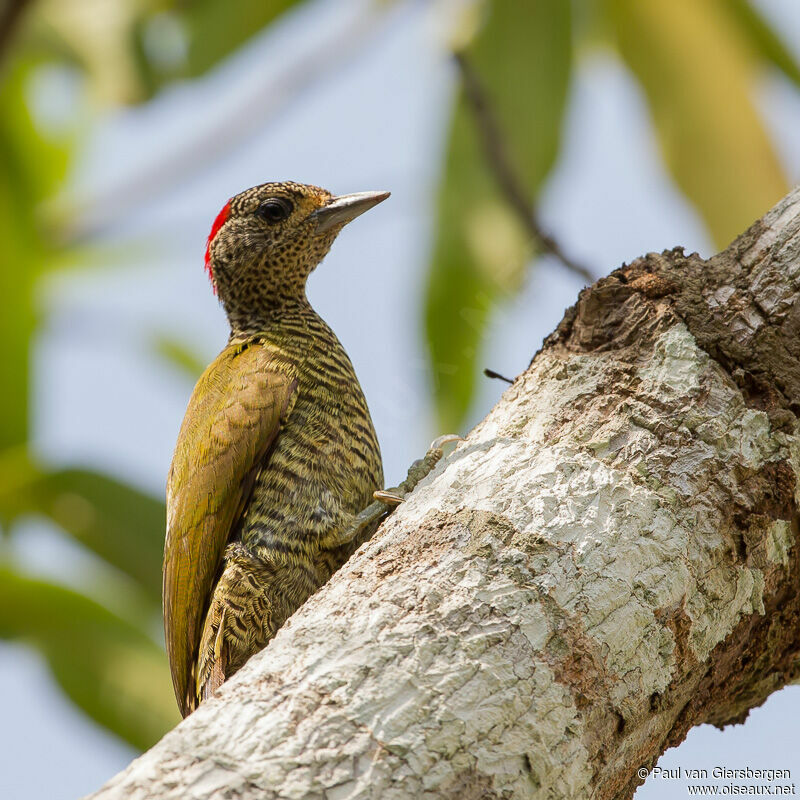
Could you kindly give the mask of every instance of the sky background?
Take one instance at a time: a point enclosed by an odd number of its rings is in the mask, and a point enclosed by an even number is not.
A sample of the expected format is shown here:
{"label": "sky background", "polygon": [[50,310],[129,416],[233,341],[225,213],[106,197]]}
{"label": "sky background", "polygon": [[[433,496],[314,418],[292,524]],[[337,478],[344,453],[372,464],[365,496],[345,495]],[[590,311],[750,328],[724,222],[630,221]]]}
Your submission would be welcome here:
{"label": "sky background", "polygon": [[[336,193],[389,189],[393,197],[345,230],[309,283],[309,298],[349,351],[367,396],[383,450],[388,486],[397,481],[435,434],[421,336],[421,298],[431,240],[434,194],[456,76],[443,56],[441,20],[422,2],[398,9],[363,49],[333,55],[330,73],[287,102],[278,93],[280,76],[348,28],[363,10],[361,0],[321,0],[280,21],[203,79],[169,89],[150,104],[98,118],[74,174],[75,192],[92,196],[129,183],[139,174],[187,153],[198,160],[193,179],[124,215],[103,237],[117,269],[99,266],[61,274],[45,287],[41,299],[48,316],[35,353],[36,399],[34,426],[38,451],[51,462],[98,466],[160,496],[192,382],[152,354],[153,331],[178,336],[209,361],[225,342],[228,328],[203,271],[202,256],[210,222],[230,195],[265,180],[289,179],[322,185]],[[542,218],[568,253],[601,275],[645,252],[681,245],[707,256],[714,250],[700,220],[673,185],[660,162],[642,93],[612,56],[598,52],[584,58],[573,82],[564,148],[539,205]],[[0,648],[0,797],[60,800],[89,793],[129,763],[135,752],[87,719],[56,689],[40,656],[23,645],[1,643]],[[746,723],[720,732],[703,725],[661,759],[661,766],[788,768],[800,784],[800,686],[774,694]],[[505,374],[518,375],[576,297],[580,282],[545,257],[530,274],[523,291],[495,315],[483,364]],[[10,543],[10,556],[30,571],[83,587],[113,576],[96,559],[46,525],[32,523]],[[792,183],[800,178],[800,99],[778,76],[765,76],[758,98]],[[800,9],[794,0],[763,0],[757,4],[773,17],[788,44],[800,42]],[[685,783],[651,780],[636,793],[637,800],[686,796]],[[505,385],[486,379],[470,422],[480,420],[496,401]],[[205,136],[219,145],[215,153],[193,144]],[[79,91],[56,87],[70,102],[82,103]]]}

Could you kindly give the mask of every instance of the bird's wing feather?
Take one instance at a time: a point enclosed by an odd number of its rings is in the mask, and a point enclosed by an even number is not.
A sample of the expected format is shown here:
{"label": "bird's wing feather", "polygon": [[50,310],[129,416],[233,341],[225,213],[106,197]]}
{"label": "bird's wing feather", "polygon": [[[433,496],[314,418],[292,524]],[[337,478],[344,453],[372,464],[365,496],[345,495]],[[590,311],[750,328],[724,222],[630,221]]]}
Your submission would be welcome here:
{"label": "bird's wing feather", "polygon": [[194,706],[192,673],[203,622],[226,545],[250,493],[256,468],[261,464],[292,407],[297,382],[285,362],[277,366],[273,354],[259,343],[229,345],[205,371],[195,387],[181,428],[168,479],[167,494],[167,527],[163,573],[163,597],[166,644],[177,700],[185,717]]}

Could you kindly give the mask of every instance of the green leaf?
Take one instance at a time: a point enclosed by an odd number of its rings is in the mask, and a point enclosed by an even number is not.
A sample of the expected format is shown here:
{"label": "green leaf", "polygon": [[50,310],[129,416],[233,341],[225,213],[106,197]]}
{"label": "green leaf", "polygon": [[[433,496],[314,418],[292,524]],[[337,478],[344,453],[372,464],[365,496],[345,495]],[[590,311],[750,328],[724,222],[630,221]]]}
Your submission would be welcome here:
{"label": "green leaf", "polygon": [[784,195],[788,185],[752,98],[758,64],[751,49],[720,0],[605,0],[605,7],[615,31],[619,51],[640,82],[646,94],[664,157],[675,180],[703,217],[717,245],[722,247],[744,230]]}
{"label": "green leaf", "polygon": [[153,341],[153,349],[158,355],[183,372],[185,376],[193,381],[197,380],[205,369],[207,362],[193,349],[187,346],[182,342],[170,336],[156,336]]}
{"label": "green leaf", "polygon": [[190,38],[189,53],[189,74],[196,75],[205,71],[289,9],[299,4],[298,0],[229,0],[223,4],[216,0],[200,0],[192,3],[185,15]]}
{"label": "green leaf", "polygon": [[64,178],[67,162],[66,144],[45,138],[36,127],[28,109],[25,93],[27,82],[38,63],[20,58],[5,67],[4,80],[0,86],[0,240],[3,244],[3,257],[0,261],[0,297],[3,303],[0,318],[0,386],[4,387],[0,409],[0,448],[27,441],[28,431],[29,366],[31,340],[35,329],[34,290],[36,280],[50,252],[45,231],[40,228],[36,214],[40,203],[60,186]]}
{"label": "green leaf", "polygon": [[300,5],[300,0],[114,0],[112,13],[98,13],[83,0],[59,0],[55,2],[37,4],[21,39],[24,47],[46,52],[65,63],[77,64],[86,76],[94,99],[102,103],[121,104],[142,102],[170,82],[204,73],[293,6]]}
{"label": "green leaf", "polygon": [[144,633],[135,626],[79,593],[51,583],[19,574],[7,566],[0,565],[0,636],[29,642],[42,652],[47,659],[58,682],[70,698],[92,718],[138,748],[146,749],[179,721],[165,653]]}
{"label": "green leaf", "polygon": [[40,514],[47,517],[100,557],[132,578],[141,586],[155,606],[161,606],[161,569],[165,524],[165,509],[163,503],[133,488],[111,478],[88,470],[66,469],[49,471],[33,463],[23,448],[0,452],[0,518],[9,523],[22,514]]}
{"label": "green leaf", "polygon": [[[138,19],[131,29],[134,57],[137,63],[141,82],[146,90],[151,93],[178,77],[194,77],[203,74],[287,11],[301,4],[302,0],[228,0],[224,3],[217,0],[193,0],[189,2],[174,2],[159,2]],[[177,60],[169,51],[169,42],[178,35],[184,40],[185,52]],[[163,54],[153,47],[153,43],[165,46]]]}
{"label": "green leaf", "polygon": [[[457,431],[469,409],[480,368],[480,353],[487,326],[495,305],[518,290],[535,246],[498,191],[495,177],[489,170],[474,119],[463,95],[459,95],[453,114],[439,195],[436,236],[425,301],[425,324],[440,429]],[[496,0],[485,5],[486,19],[465,52],[486,89],[497,121],[507,142],[508,157],[529,192],[531,205],[557,155],[572,63],[570,4],[559,0],[518,3],[511,0]]]}
{"label": "green leaf", "polygon": [[778,35],[749,0],[728,0],[727,8],[734,16],[753,49],[767,62],[778,68],[788,78],[796,85],[800,87],[800,67],[795,59]]}

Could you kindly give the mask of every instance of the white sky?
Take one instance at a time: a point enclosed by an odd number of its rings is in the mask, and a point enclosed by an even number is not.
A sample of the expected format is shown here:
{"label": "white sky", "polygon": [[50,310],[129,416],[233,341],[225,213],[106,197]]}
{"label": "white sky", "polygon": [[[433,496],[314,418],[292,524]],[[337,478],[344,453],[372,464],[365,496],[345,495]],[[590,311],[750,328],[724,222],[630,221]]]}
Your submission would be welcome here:
{"label": "white sky", "polygon": [[[346,345],[364,387],[383,448],[388,482],[398,480],[434,434],[420,336],[420,298],[430,240],[432,201],[454,76],[440,51],[436,23],[419,3],[394,15],[391,25],[362,53],[262,124],[257,132],[181,186],[134,213],[107,240],[126,249],[128,265],[122,269],[73,273],[54,282],[44,296],[50,316],[36,355],[36,438],[42,452],[54,461],[86,463],[108,469],[156,493],[160,492],[191,385],[150,355],[147,333],[155,329],[181,336],[210,360],[225,341],[227,327],[202,271],[202,253],[210,222],[227,197],[249,185],[282,177],[319,184],[338,192],[390,188],[393,197],[345,231],[309,284],[310,299]],[[674,188],[659,161],[640,90],[610,57],[597,55],[583,63],[573,86],[566,145],[541,202],[541,214],[567,250],[602,274],[639,254],[680,244],[706,254],[712,250],[697,216]],[[278,79],[290,59],[313,50],[358,13],[361,1],[322,0],[259,39],[205,80],[171,90],[148,108],[133,109],[100,122],[76,180],[81,187],[113,186],[225,117],[272,74]],[[88,793],[128,763],[134,753],[77,712],[52,684],[43,661],[25,646],[0,644],[0,703],[6,723],[0,729],[0,797],[60,800]],[[776,694],[743,725],[719,732],[706,726],[691,732],[685,744],[662,757],[661,765],[789,768],[799,778],[800,687]],[[519,297],[496,315],[484,363],[506,375],[520,372],[575,298],[579,284],[555,264],[542,261]],[[45,526],[36,526],[14,540],[11,553],[31,570],[82,586],[96,573],[96,561]],[[777,78],[765,82],[760,99],[792,181],[800,177],[800,99]],[[800,11],[793,0],[762,0],[790,39],[800,43]],[[637,800],[683,797],[686,784],[651,781],[637,793]],[[486,380],[472,420],[479,420],[502,393],[502,383]]]}

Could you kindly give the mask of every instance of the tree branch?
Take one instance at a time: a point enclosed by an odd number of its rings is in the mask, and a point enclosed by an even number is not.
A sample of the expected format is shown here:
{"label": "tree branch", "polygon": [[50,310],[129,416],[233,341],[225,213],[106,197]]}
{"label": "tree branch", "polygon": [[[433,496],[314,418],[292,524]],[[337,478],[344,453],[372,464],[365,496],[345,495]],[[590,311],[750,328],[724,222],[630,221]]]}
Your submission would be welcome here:
{"label": "tree branch", "polygon": [[800,467],[800,191],[794,191],[725,251],[706,261],[679,249],[637,260],[586,289],[535,358],[491,412],[335,576],[290,619],[273,641],[192,715],[100,791],[95,798],[348,798],[630,798],[646,769],[695,724],[739,722],[772,692],[798,676],[800,648],[800,528],[797,507]]}
{"label": "tree branch", "polygon": [[568,269],[579,276],[587,283],[591,283],[596,279],[589,269],[567,256],[556,239],[543,228],[528,198],[528,194],[512,166],[504,139],[486,91],[465,53],[457,51],[453,56],[461,76],[465,99],[474,119],[480,135],[488,165],[494,175],[501,192],[531,237],[535,239],[545,251],[552,255]]}

